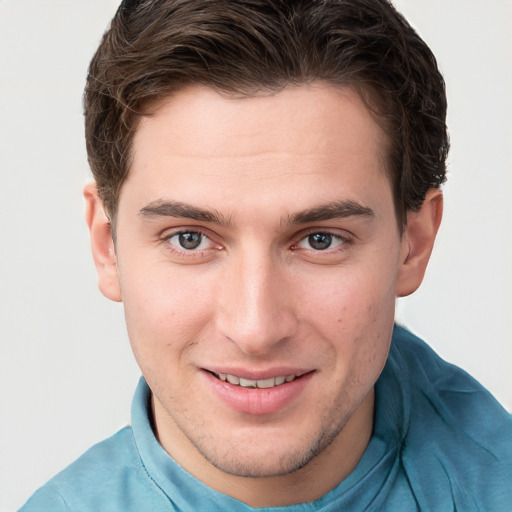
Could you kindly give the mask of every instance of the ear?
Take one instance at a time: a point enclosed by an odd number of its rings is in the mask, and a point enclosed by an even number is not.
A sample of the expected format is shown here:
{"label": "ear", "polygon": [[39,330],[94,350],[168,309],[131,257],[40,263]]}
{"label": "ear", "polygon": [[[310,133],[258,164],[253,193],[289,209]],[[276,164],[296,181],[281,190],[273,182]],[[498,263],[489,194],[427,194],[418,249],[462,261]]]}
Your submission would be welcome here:
{"label": "ear", "polygon": [[117,302],[121,301],[121,293],[117,268],[116,258],[110,222],[105,212],[103,201],[100,199],[95,181],[86,185],[83,192],[86,205],[86,221],[89,228],[92,253],[98,277],[98,287],[105,297]]}
{"label": "ear", "polygon": [[443,196],[441,190],[437,188],[431,188],[427,193],[424,201],[418,211],[409,211],[407,215],[407,224],[402,239],[400,268],[399,268],[396,292],[397,297],[404,297],[416,291],[423,279],[442,217],[443,207]]}

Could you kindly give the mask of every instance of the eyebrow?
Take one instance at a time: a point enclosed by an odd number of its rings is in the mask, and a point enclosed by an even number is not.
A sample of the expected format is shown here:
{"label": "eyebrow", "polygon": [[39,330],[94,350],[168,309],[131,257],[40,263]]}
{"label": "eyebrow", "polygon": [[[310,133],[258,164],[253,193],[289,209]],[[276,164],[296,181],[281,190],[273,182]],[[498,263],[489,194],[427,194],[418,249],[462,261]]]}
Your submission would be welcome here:
{"label": "eyebrow", "polygon": [[[202,222],[214,223],[224,226],[230,226],[232,221],[218,212],[204,209],[177,201],[160,199],[150,203],[138,211],[139,215],[144,218],[165,217],[186,218]],[[370,218],[374,216],[374,211],[370,208],[351,200],[332,201],[331,202],[308,209],[293,213],[288,216],[288,222],[291,224],[303,224],[320,221],[351,217],[366,217]]]}
{"label": "eyebrow", "polygon": [[175,201],[159,199],[150,203],[139,210],[138,215],[144,218],[163,217],[169,217],[186,218],[202,222],[215,223],[220,225],[229,226],[231,223],[229,219],[217,212],[208,210],[193,206],[189,204]]}
{"label": "eyebrow", "polygon": [[293,224],[302,224],[321,221],[344,218],[351,217],[364,217],[371,218],[375,215],[373,210],[354,201],[350,200],[332,201],[331,202],[309,209],[297,212],[289,215],[289,222]]}

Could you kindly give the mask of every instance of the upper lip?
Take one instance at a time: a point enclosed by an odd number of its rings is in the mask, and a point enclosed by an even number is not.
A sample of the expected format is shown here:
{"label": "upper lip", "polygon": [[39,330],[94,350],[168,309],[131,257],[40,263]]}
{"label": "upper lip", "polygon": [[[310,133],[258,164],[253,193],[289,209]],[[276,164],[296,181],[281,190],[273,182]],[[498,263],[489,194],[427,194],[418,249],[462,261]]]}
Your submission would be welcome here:
{"label": "upper lip", "polygon": [[262,380],[279,377],[284,377],[292,375],[297,376],[297,377],[311,372],[311,369],[292,367],[278,367],[262,370],[258,370],[239,367],[234,367],[216,366],[214,367],[205,367],[204,370],[217,374],[224,374],[231,375],[250,380]]}

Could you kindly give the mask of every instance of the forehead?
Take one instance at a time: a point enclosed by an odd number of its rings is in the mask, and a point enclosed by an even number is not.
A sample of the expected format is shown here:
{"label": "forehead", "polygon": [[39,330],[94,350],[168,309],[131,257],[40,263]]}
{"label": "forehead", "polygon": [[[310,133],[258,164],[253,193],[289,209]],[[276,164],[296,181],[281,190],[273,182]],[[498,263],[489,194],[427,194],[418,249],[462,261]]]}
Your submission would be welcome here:
{"label": "forehead", "polygon": [[[290,194],[299,191],[301,199],[307,200],[308,190],[314,188],[335,201],[348,190],[355,193],[369,187],[369,180],[384,181],[389,189],[385,163],[387,138],[357,93],[351,89],[315,83],[307,86],[288,87],[276,93],[247,97],[224,96],[206,87],[190,87],[153,105],[150,114],[141,118],[133,140],[132,164],[128,178],[121,191],[120,206],[127,187],[138,193],[141,202],[155,201],[170,193],[179,194],[178,200],[209,202],[216,195],[242,194],[247,205],[248,198],[257,195],[273,195],[275,186]],[[334,186],[340,177],[339,188]]]}
{"label": "forehead", "polygon": [[[196,142],[200,141],[205,153],[211,155],[213,150],[219,146],[219,139],[223,138],[224,146],[231,146],[233,155],[254,152],[255,136],[260,136],[258,141],[272,149],[297,150],[297,143],[301,144],[305,151],[325,148],[330,142],[360,138],[362,127],[366,132],[370,127],[377,143],[384,149],[387,138],[357,92],[348,86],[341,87],[322,82],[315,82],[308,85],[290,86],[278,91],[265,92],[252,96],[238,96],[221,93],[205,86],[190,86],[150,105],[147,115],[141,118],[134,140],[135,144],[152,131],[161,131],[165,124],[165,133],[173,136],[175,146],[185,151],[191,147],[197,152]],[[348,121],[354,129],[340,131],[341,126],[335,120]]]}

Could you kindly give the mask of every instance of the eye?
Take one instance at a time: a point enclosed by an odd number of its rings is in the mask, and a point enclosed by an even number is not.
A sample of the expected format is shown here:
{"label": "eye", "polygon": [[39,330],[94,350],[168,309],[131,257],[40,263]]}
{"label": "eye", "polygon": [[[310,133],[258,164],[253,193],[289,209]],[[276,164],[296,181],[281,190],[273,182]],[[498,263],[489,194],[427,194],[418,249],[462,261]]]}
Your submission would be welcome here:
{"label": "eye", "polygon": [[212,248],[214,244],[207,236],[200,232],[194,231],[183,231],[167,237],[168,242],[175,248],[182,251],[198,251]]}
{"label": "eye", "polygon": [[319,251],[323,251],[327,249],[333,249],[338,247],[345,243],[345,239],[338,235],[330,233],[316,232],[318,233],[312,233],[302,239],[297,245],[298,248]]}

